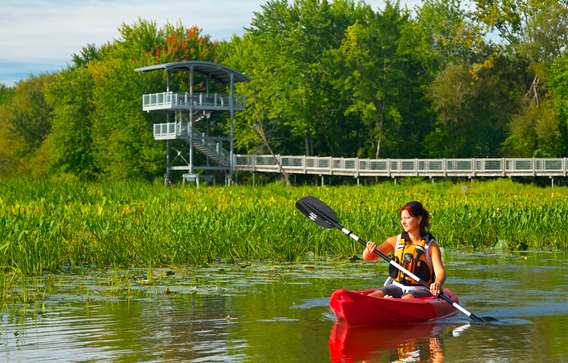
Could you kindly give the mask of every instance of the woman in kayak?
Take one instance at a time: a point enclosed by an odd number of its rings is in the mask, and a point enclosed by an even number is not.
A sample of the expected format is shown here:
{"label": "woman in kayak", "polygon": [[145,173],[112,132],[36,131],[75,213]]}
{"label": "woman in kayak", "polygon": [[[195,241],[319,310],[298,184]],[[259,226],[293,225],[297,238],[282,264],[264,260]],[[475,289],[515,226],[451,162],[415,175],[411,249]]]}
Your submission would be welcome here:
{"label": "woman in kayak", "polygon": [[442,285],[445,280],[445,268],[443,264],[440,249],[435,239],[428,231],[430,215],[420,202],[414,201],[406,204],[399,210],[403,232],[396,236],[392,236],[378,246],[373,242],[368,242],[363,253],[363,260],[374,260],[379,257],[373,251],[377,249],[386,255],[394,252],[394,260],[408,270],[428,283],[429,289],[420,284],[391,265],[389,266],[390,283],[370,295],[374,297],[382,297],[389,296],[399,298],[405,298],[422,297],[439,294],[442,290]]}

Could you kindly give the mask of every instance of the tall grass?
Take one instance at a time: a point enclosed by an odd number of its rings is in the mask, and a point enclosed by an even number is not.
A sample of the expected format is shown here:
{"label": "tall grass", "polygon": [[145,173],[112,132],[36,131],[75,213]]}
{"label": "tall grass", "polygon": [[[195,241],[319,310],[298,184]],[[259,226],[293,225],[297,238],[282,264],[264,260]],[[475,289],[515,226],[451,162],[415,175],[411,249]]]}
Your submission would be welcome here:
{"label": "tall grass", "polygon": [[295,200],[308,193],[320,198],[336,210],[341,222],[364,238],[379,241],[400,231],[398,209],[407,200],[421,200],[432,213],[432,231],[444,247],[464,246],[479,248],[491,246],[499,240],[508,240],[512,248],[567,249],[568,235],[564,233],[568,220],[568,188],[544,189],[528,185],[521,185],[505,180],[463,185],[447,183],[405,183],[396,185],[389,183],[363,187],[352,186],[330,187],[285,187],[277,184],[260,187],[238,186],[228,187],[188,187],[166,188],[160,185],[140,182],[113,182],[87,183],[66,179],[34,181],[11,180],[0,184],[0,268],[20,274],[33,275],[74,265],[115,266],[153,266],[261,259],[296,260],[313,255],[319,258],[327,256],[348,257],[361,252],[361,248],[335,231],[320,229],[294,209]]}

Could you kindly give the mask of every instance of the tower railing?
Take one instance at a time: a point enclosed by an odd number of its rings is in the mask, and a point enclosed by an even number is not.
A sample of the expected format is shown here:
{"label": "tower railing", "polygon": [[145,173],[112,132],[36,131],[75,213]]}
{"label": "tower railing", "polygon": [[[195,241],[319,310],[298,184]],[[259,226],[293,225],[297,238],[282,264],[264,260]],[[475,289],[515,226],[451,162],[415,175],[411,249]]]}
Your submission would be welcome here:
{"label": "tower railing", "polygon": [[[143,110],[147,112],[157,110],[189,110],[191,108],[195,110],[221,110],[226,111],[230,110],[231,105],[230,100],[230,96],[222,94],[194,93],[192,97],[188,92],[180,93],[170,92],[165,92],[146,94],[142,95]],[[245,96],[234,96],[234,111],[243,111],[246,105]]]}
{"label": "tower railing", "polygon": [[[222,146],[224,142],[228,142],[230,138],[224,137],[219,137],[209,136],[202,132],[202,133],[196,132],[192,134],[192,140],[196,148],[198,149],[207,156],[223,166],[229,166],[229,152]],[[187,123],[172,122],[170,123],[161,123],[153,125],[154,140],[173,140],[177,139],[188,140],[188,132]]]}

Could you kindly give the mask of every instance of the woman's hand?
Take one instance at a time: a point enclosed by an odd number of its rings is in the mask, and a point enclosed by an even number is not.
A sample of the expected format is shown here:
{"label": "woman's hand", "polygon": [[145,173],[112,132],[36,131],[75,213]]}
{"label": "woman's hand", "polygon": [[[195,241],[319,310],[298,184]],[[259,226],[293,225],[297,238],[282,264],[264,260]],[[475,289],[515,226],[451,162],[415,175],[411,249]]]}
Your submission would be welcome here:
{"label": "woman's hand", "polygon": [[377,247],[375,243],[370,241],[368,241],[365,249],[363,253],[363,259],[366,260],[370,260],[375,259],[375,256],[374,251],[376,248]]}
{"label": "woman's hand", "polygon": [[441,283],[434,281],[430,286],[430,291],[433,296],[437,296],[441,293],[442,287]]}
{"label": "woman's hand", "polygon": [[442,285],[445,280],[446,272],[442,260],[441,252],[437,244],[433,243],[430,248],[431,256],[432,261],[434,270],[435,277],[435,281],[430,286],[430,291],[434,296],[438,296],[442,291]]}

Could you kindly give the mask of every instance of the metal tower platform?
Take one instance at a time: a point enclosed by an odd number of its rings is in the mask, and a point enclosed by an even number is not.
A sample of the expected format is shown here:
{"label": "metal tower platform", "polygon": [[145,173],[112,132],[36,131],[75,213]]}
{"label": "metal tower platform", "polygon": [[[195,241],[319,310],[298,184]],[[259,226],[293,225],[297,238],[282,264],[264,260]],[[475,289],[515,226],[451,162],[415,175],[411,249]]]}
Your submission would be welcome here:
{"label": "metal tower platform", "polygon": [[[244,96],[234,95],[234,83],[250,81],[248,77],[223,65],[202,61],[183,61],[179,62],[154,65],[135,69],[138,73],[160,70],[165,71],[167,78],[166,91],[142,95],[142,105],[143,111],[150,112],[155,111],[165,113],[167,122],[155,123],[153,127],[153,135],[155,140],[166,140],[166,166],[165,183],[171,183],[171,171],[181,171],[185,172],[182,176],[184,181],[194,181],[199,185],[199,175],[194,172],[198,170],[225,171],[225,182],[231,185],[235,168],[234,147],[234,112],[239,111],[244,111],[246,103]],[[209,120],[214,112],[230,112],[230,132],[228,136],[222,135],[210,135],[202,120]],[[187,92],[178,92],[170,90],[173,72],[188,72]],[[172,153],[172,143],[176,140],[184,140],[188,145],[187,152],[176,150]],[[205,92],[194,92],[196,75],[200,77],[205,86]],[[193,150],[196,150],[205,156],[205,165],[196,165]],[[218,93],[228,89],[228,94]],[[216,92],[210,92],[211,88],[215,88]]]}

